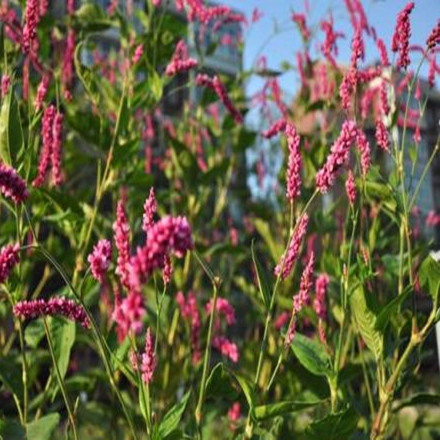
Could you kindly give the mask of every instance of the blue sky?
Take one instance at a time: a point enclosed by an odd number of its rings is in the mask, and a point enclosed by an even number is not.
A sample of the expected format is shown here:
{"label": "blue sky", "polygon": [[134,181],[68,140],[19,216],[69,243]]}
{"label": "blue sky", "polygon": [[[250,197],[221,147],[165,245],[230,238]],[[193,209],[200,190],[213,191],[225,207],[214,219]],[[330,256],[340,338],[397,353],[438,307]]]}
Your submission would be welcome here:
{"label": "blue sky", "polygon": [[[304,12],[304,0],[222,0],[223,3],[243,11],[247,17],[251,17],[252,11],[256,6],[264,15],[262,19],[245,32],[245,50],[244,59],[245,67],[249,67],[252,63],[262,46],[273,33],[276,26],[284,31],[278,35],[274,36],[261,52],[267,57],[270,68],[277,69],[283,60],[287,60],[295,65],[295,54],[301,47],[301,42],[299,34],[290,18],[292,10],[299,12]],[[346,33],[346,40],[339,40],[339,61],[348,62],[350,55],[350,42],[353,32],[343,0],[308,0],[310,13],[309,18],[309,25],[315,28],[319,41],[322,41],[322,33],[319,29],[319,20],[329,15],[327,11],[332,10],[336,29]],[[389,50],[397,14],[406,4],[407,0],[362,0],[370,25],[375,27],[378,34],[385,42]],[[411,43],[423,44],[440,15],[440,0],[416,0],[414,9],[411,15],[412,34]],[[284,90],[292,93],[296,90],[297,78],[293,73],[288,73],[279,80]],[[366,43],[366,62],[376,59],[377,52],[370,38]],[[252,82],[249,86],[250,90],[258,86],[258,82]]]}

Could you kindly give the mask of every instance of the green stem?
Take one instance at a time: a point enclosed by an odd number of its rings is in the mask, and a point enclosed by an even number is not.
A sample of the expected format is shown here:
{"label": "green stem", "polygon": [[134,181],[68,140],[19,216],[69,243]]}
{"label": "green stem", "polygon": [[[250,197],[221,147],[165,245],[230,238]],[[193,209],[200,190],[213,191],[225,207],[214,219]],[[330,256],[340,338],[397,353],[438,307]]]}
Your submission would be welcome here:
{"label": "green stem", "polygon": [[216,282],[213,282],[213,288],[212,305],[209,323],[207,339],[204,357],[203,366],[202,376],[199,395],[198,401],[195,413],[196,420],[199,431],[201,427],[203,415],[203,406],[205,397],[206,389],[206,384],[210,360],[212,340],[214,320],[215,320],[216,308],[217,301],[218,295],[218,287]]}
{"label": "green stem", "polygon": [[75,420],[72,412],[68,396],[63,379],[59,370],[58,364],[55,355],[53,347],[52,339],[50,335],[46,317],[43,317],[43,322],[46,335],[51,356],[58,381],[68,414],[69,420],[72,428],[74,439],[77,440],[78,438],[77,436]]}

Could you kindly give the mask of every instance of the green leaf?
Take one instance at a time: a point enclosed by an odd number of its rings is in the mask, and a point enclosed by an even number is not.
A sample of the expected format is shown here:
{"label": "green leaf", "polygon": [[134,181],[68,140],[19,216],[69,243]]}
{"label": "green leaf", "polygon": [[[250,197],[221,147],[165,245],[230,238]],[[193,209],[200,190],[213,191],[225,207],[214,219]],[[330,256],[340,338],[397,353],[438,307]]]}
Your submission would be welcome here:
{"label": "green leaf", "polygon": [[163,83],[160,77],[156,71],[155,70],[150,73],[150,75],[148,81],[150,90],[151,90],[152,95],[156,101],[157,102],[159,102],[162,97],[163,93]]}
{"label": "green leaf", "polygon": [[12,165],[15,158],[24,145],[23,135],[19,111],[13,88],[11,85],[9,91],[3,101],[0,113],[0,156],[2,161],[8,165]]}
{"label": "green leaf", "polygon": [[212,370],[207,380],[206,387],[206,397],[208,398],[223,397],[231,400],[236,398],[237,393],[234,389],[231,383],[231,377],[229,371],[224,367],[223,363],[218,363]]}
{"label": "green leaf", "polygon": [[314,401],[284,401],[272,404],[256,406],[255,409],[255,415],[256,419],[260,420],[264,420],[275,417],[299,411],[316,406],[326,401],[324,400],[318,400]]}
{"label": "green leaf", "polygon": [[355,411],[351,408],[335,414],[328,415],[325,417],[312,423],[306,432],[307,439],[310,440],[315,439],[335,440],[350,439],[356,429],[358,417]]}
{"label": "green leaf", "polygon": [[77,45],[75,52],[74,61],[76,71],[78,76],[86,91],[93,103],[97,106],[99,106],[100,98],[100,94],[98,85],[96,77],[92,70],[86,66],[81,63],[81,53],[85,42],[82,42]]}
{"label": "green leaf", "polygon": [[66,319],[53,317],[48,319],[49,323],[49,330],[54,348],[54,354],[57,361],[58,367],[62,378],[64,378],[69,364],[71,349],[74,343],[76,334],[76,327],[75,322]]}
{"label": "green leaf", "polygon": [[277,244],[273,238],[270,227],[268,223],[258,218],[254,220],[254,224],[257,230],[264,240],[269,249],[269,250],[274,261],[277,263],[282,251],[281,246],[277,245]]}
{"label": "green leaf", "polygon": [[44,326],[41,320],[34,320],[29,323],[26,327],[25,332],[25,340],[27,345],[34,349],[38,346],[40,342],[45,336]]}
{"label": "green leaf", "polygon": [[440,394],[422,393],[417,393],[410,396],[398,402],[396,406],[392,410],[397,411],[405,407],[419,405],[431,405],[440,406]]}
{"label": "green leaf", "polygon": [[96,3],[89,2],[84,4],[76,11],[75,16],[75,28],[80,29],[86,32],[98,32],[103,31],[107,29],[112,26],[113,22],[109,18],[108,14],[105,13],[103,9],[99,7]]}
{"label": "green leaf", "polygon": [[57,413],[53,413],[42,417],[41,418],[26,425],[27,436],[27,440],[50,440],[50,439],[60,420],[60,415]]}
{"label": "green leaf", "polygon": [[375,314],[368,308],[363,287],[362,285],[358,285],[357,287],[350,296],[350,304],[353,314],[354,319],[357,325],[361,335],[367,346],[374,354],[377,362],[381,358],[383,351],[383,335],[376,328],[376,323],[377,319]]}
{"label": "green leaf", "polygon": [[26,440],[26,434],[22,425],[16,420],[12,420],[0,419],[0,439],[9,440]]}
{"label": "green leaf", "polygon": [[375,327],[376,330],[382,333],[384,332],[392,316],[396,313],[400,306],[405,300],[408,296],[411,291],[410,287],[404,290],[401,294],[394,298],[384,306],[376,318]]}
{"label": "green leaf", "polygon": [[179,424],[186,407],[188,401],[191,393],[191,389],[183,396],[179,403],[173,406],[166,414],[161,422],[159,426],[158,433],[160,438],[164,438],[170,434],[179,427]]}
{"label": "green leaf", "polygon": [[257,276],[259,291],[266,309],[268,310],[270,306],[271,297],[271,293],[269,288],[267,282],[263,269],[255,253],[254,241],[252,241],[251,249],[252,253],[252,257],[255,269]]}
{"label": "green leaf", "polygon": [[420,267],[418,274],[421,285],[427,287],[434,301],[437,297],[439,292],[440,284],[440,263],[435,260],[429,255],[423,262]]}
{"label": "green leaf", "polygon": [[23,396],[23,387],[21,373],[21,367],[14,361],[9,357],[0,357],[0,383],[3,383],[6,389],[18,397],[19,400],[22,400]]}
{"label": "green leaf", "polygon": [[296,333],[291,345],[292,350],[299,361],[307,370],[315,375],[331,377],[332,375],[330,360],[322,345],[303,335],[298,333]]}
{"label": "green leaf", "polygon": [[254,392],[251,384],[247,379],[240,375],[236,373],[231,373],[236,380],[240,386],[244,394],[250,409],[251,413],[253,414],[253,413],[255,398]]}

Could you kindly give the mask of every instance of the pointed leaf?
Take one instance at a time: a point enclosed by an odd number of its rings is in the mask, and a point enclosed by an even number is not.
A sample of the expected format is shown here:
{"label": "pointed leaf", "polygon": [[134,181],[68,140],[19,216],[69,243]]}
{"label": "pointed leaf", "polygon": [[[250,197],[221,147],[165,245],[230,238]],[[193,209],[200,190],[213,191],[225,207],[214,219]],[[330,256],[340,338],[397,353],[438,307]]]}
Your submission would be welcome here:
{"label": "pointed leaf", "polygon": [[383,335],[376,328],[376,323],[377,319],[375,314],[368,308],[363,287],[359,284],[350,296],[350,304],[353,314],[354,319],[357,325],[363,339],[368,347],[374,354],[377,362],[381,358],[383,351]]}
{"label": "pointed leaf", "polygon": [[224,397],[228,399],[232,399],[236,398],[237,393],[234,389],[231,383],[231,377],[229,371],[224,367],[223,363],[218,363],[212,370],[207,380],[206,387],[206,397]]}
{"label": "pointed leaf", "polygon": [[324,400],[318,400],[314,401],[285,401],[267,405],[261,405],[255,407],[255,417],[259,420],[263,420],[291,413],[316,406],[326,401]]}
{"label": "pointed leaf", "polygon": [[418,274],[421,285],[427,287],[433,299],[435,300],[438,294],[440,287],[440,262],[436,261],[433,257],[429,255],[423,262],[420,267]]}
{"label": "pointed leaf", "polygon": [[411,291],[411,288],[407,288],[399,295],[393,299],[387,304],[383,307],[376,319],[375,328],[377,330],[380,332],[384,332],[388,324],[390,319],[396,312],[408,296]]}
{"label": "pointed leaf", "polygon": [[178,428],[181,419],[184,412],[191,393],[191,389],[183,396],[179,403],[172,407],[167,413],[164,417],[159,426],[158,433],[160,438],[164,438]]}
{"label": "pointed leaf", "polygon": [[255,270],[257,275],[259,291],[262,298],[263,302],[267,309],[269,309],[271,297],[271,293],[266,280],[263,269],[255,253],[254,241],[252,241],[252,247],[251,245],[252,253],[252,257],[254,264]]}
{"label": "pointed leaf", "polygon": [[19,111],[13,88],[11,84],[8,94],[5,97],[3,101],[0,113],[0,156],[2,161],[8,165],[12,165],[15,158],[24,145],[23,135]]}
{"label": "pointed leaf", "polygon": [[60,420],[60,415],[57,413],[53,413],[42,417],[41,418],[26,425],[27,436],[27,440],[50,440]]}
{"label": "pointed leaf", "polygon": [[358,417],[355,411],[351,408],[344,411],[334,414],[329,415],[312,423],[306,433],[307,439],[310,440],[314,439],[319,440],[325,439],[326,440],[333,440],[350,439],[356,429]]}
{"label": "pointed leaf", "polygon": [[301,364],[310,372],[316,375],[330,377],[332,374],[330,360],[322,345],[303,335],[298,333],[296,333],[291,345],[291,348]]}

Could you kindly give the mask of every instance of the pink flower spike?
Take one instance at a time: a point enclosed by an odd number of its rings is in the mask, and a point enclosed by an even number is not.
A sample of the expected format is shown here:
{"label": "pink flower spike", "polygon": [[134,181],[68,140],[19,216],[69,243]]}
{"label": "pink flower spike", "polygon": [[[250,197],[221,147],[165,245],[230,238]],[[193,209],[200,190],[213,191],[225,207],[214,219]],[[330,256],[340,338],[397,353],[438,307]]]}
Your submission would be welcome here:
{"label": "pink flower spike", "polygon": [[313,303],[315,311],[317,315],[320,319],[324,320],[326,319],[327,309],[325,301],[330,280],[328,275],[324,273],[319,275],[316,280],[315,285],[315,290],[316,294],[315,299]]}
{"label": "pink flower spike", "polygon": [[341,132],[338,138],[332,146],[330,153],[323,167],[318,172],[316,175],[316,186],[321,193],[326,193],[333,184],[337,174],[342,166],[348,162],[350,147],[356,140],[358,132],[355,121],[346,120],[342,126]]}
{"label": "pink flower spike", "polygon": [[39,0],[28,0],[26,3],[25,17],[25,21],[22,34],[22,48],[24,53],[27,54],[30,52],[34,45],[37,40],[37,26],[40,19]]}
{"label": "pink flower spike", "polygon": [[52,134],[52,168],[53,182],[55,186],[59,186],[63,182],[63,177],[61,169],[61,161],[62,139],[62,128],[64,117],[62,113],[56,112],[53,123]]}
{"label": "pink flower spike", "polygon": [[65,317],[70,320],[80,323],[84,328],[88,328],[90,324],[86,313],[83,307],[72,300],[64,297],[53,297],[48,300],[39,299],[28,301],[20,301],[13,307],[13,311],[16,316],[26,319],[35,319],[42,316],[55,316],[60,315]]}
{"label": "pink flower spike", "polygon": [[50,76],[47,74],[45,74],[42,79],[38,87],[36,96],[35,101],[35,107],[38,112],[42,109],[44,100],[46,96],[48,89],[50,81]]}
{"label": "pink flower spike", "polygon": [[143,44],[139,44],[136,48],[132,59],[133,64],[138,64],[143,55]]}
{"label": "pink flower spike", "polygon": [[142,355],[142,361],[141,366],[142,378],[143,382],[147,385],[151,383],[156,366],[156,356],[154,352],[154,343],[153,338],[151,334],[150,328],[149,327],[146,334],[145,343],[145,349]]}
{"label": "pink flower spike", "polygon": [[111,255],[112,251],[111,244],[108,240],[102,239],[95,245],[92,253],[88,257],[88,261],[90,264],[91,271],[93,276],[98,282],[103,283],[105,274],[110,264],[111,260]]}
{"label": "pink flower spike", "polygon": [[[229,303],[227,299],[219,297],[216,304],[216,310],[218,314],[225,316],[227,324],[231,325],[235,323],[235,311],[233,306]],[[212,299],[206,304],[206,311],[209,316],[212,311]]]}
{"label": "pink flower spike", "polygon": [[285,131],[287,123],[285,119],[280,119],[274,123],[266,130],[261,133],[262,137],[266,139],[269,139],[277,135],[280,131]]}
{"label": "pink flower spike", "polygon": [[116,220],[113,225],[114,237],[116,248],[118,252],[116,272],[119,277],[121,282],[124,287],[128,288],[130,287],[129,280],[129,271],[130,249],[130,228],[125,210],[124,202],[120,200],[117,205],[116,216]]}
{"label": "pink flower spike", "polygon": [[6,74],[4,74],[2,75],[1,84],[1,88],[2,98],[5,99],[3,98],[7,95],[11,82],[10,76]]}
{"label": "pink flower spike", "polygon": [[289,153],[288,160],[288,165],[286,177],[287,187],[287,192],[286,194],[288,201],[292,203],[300,194],[301,178],[300,174],[301,168],[301,158],[299,150],[300,138],[292,124],[287,124],[285,131],[287,137]]}
{"label": "pink flower spike", "polygon": [[375,135],[376,141],[380,148],[385,151],[389,152],[389,135],[384,123],[383,123],[381,119],[376,120],[376,130]]}
{"label": "pink flower spike", "polygon": [[369,170],[371,162],[371,155],[370,146],[365,134],[362,129],[358,129],[358,133],[356,139],[356,143],[359,150],[361,154],[361,166],[363,175],[366,176]]}
{"label": "pink flower spike", "polygon": [[122,342],[129,332],[133,332],[135,334],[139,334],[143,327],[143,318],[146,312],[143,298],[140,292],[130,291],[127,297],[121,301],[119,294],[115,293],[115,305],[112,317],[117,326],[118,340]]}
{"label": "pink flower spike", "polygon": [[44,182],[50,166],[53,149],[53,124],[56,112],[55,106],[51,105],[45,110],[43,115],[42,122],[42,149],[41,149],[37,175],[32,184],[36,188],[42,186]]}
{"label": "pink flower spike", "polygon": [[304,214],[298,222],[296,226],[286,255],[283,254],[278,264],[275,269],[276,276],[281,276],[282,280],[285,280],[289,275],[292,269],[294,263],[298,257],[301,245],[307,230],[308,222],[309,219],[307,214]]}
{"label": "pink flower spike", "polygon": [[4,164],[0,162],[0,192],[6,197],[11,199],[14,203],[18,204],[24,202],[29,195],[26,183],[19,175],[15,169]]}
{"label": "pink flower spike", "polygon": [[427,40],[426,42],[428,50],[433,50],[436,46],[440,45],[440,19],[438,19],[436,24],[429,35]]}
{"label": "pink flower spike", "polygon": [[347,196],[351,206],[355,205],[356,197],[356,185],[354,177],[352,171],[350,170],[348,174],[348,176],[345,185]]}
{"label": "pink flower spike", "polygon": [[411,35],[411,30],[409,17],[414,7],[414,2],[409,2],[402,11],[398,14],[396,27],[392,39],[392,45],[391,47],[393,52],[399,52],[398,56],[397,65],[399,67],[406,69],[410,63],[409,54],[409,39]]}
{"label": "pink flower spike", "polygon": [[10,273],[14,267],[18,264],[20,260],[19,255],[19,250],[20,248],[19,244],[9,244],[0,249],[0,283],[4,283],[8,278]]}
{"label": "pink flower spike", "polygon": [[218,336],[213,338],[212,343],[213,348],[214,348],[221,352],[222,355],[229,358],[232,362],[237,363],[239,359],[239,353],[238,348],[236,344],[230,341],[224,336]]}
{"label": "pink flower spike", "polygon": [[154,187],[151,187],[149,195],[144,204],[143,224],[142,228],[147,234],[149,229],[154,223],[154,215],[157,211],[157,200],[156,202]]}

